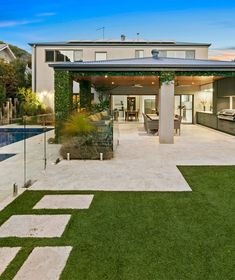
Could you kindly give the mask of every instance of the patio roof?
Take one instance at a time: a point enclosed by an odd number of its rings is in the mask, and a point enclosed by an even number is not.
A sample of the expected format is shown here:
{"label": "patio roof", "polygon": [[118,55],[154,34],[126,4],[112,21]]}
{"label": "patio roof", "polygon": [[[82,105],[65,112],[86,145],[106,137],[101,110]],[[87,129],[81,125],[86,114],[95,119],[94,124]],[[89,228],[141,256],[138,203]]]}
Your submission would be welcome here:
{"label": "patio roof", "polygon": [[207,60],[191,59],[173,58],[151,57],[146,58],[126,59],[109,60],[99,61],[75,62],[66,62],[49,64],[49,66],[59,70],[60,69],[74,71],[235,71],[235,62],[225,61]]}

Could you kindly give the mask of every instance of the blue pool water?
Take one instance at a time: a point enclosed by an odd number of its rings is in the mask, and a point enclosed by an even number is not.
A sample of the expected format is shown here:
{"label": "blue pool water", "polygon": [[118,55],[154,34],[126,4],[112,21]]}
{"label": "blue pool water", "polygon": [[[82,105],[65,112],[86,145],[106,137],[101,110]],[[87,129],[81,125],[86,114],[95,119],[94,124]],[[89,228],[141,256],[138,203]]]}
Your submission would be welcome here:
{"label": "blue pool water", "polygon": [[[25,128],[27,129],[21,128],[0,128],[0,147],[1,147],[17,142],[28,138],[42,133],[44,132],[44,129],[42,128]],[[47,131],[52,130],[47,128]]]}

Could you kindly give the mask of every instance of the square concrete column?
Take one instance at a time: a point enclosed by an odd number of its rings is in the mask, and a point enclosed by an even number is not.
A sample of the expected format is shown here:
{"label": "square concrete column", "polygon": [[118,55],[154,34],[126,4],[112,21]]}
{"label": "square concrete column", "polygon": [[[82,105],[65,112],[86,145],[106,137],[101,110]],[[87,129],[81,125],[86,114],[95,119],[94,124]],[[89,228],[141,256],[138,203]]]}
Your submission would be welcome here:
{"label": "square concrete column", "polygon": [[169,83],[163,83],[161,86],[160,90],[159,107],[159,142],[163,144],[173,144],[174,142],[174,81],[173,81]]}

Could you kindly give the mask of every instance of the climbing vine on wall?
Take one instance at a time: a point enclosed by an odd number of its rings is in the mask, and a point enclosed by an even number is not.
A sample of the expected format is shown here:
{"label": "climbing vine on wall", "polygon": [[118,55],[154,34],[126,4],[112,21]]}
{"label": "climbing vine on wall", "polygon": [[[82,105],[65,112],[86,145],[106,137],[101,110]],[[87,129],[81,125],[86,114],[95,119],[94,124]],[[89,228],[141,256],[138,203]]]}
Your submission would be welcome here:
{"label": "climbing vine on wall", "polygon": [[73,72],[72,74],[74,78],[80,76],[80,77],[97,76],[157,76],[161,77],[161,73],[174,73],[175,76],[212,76],[231,77],[235,77],[235,72],[233,71],[174,71],[176,72],[170,71],[134,71],[126,72],[128,71],[122,72],[124,71],[118,72],[104,72],[100,71],[96,72],[97,71],[91,72],[81,72],[77,71],[79,72]]}
{"label": "climbing vine on wall", "polygon": [[55,132],[57,141],[58,141],[61,124],[64,120],[66,120],[72,110],[72,79],[70,73],[67,71],[55,71],[54,76],[55,99],[55,103],[56,123]]}
{"label": "climbing vine on wall", "polygon": [[87,80],[82,80],[79,82],[80,86],[80,108],[90,109],[92,101],[93,97],[93,95],[91,91],[91,82]]}
{"label": "climbing vine on wall", "polygon": [[173,82],[175,78],[175,72],[170,71],[168,72],[160,72],[159,78],[160,84],[161,86],[164,83],[169,84]]}

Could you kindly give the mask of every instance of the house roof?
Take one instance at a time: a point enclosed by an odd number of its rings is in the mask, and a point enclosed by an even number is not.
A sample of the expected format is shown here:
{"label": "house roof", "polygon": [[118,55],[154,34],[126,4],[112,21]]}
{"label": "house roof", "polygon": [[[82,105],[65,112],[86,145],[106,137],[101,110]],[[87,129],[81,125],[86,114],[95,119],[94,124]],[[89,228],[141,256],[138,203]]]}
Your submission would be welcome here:
{"label": "house roof", "polygon": [[0,52],[6,49],[7,49],[10,54],[14,60],[16,57],[10,48],[7,44],[0,44]]}
{"label": "house roof", "polygon": [[131,39],[125,39],[124,41],[120,39],[119,40],[115,39],[107,39],[103,40],[73,40],[61,42],[37,42],[29,43],[30,46],[110,46],[114,45],[127,46],[135,45],[142,46],[182,46],[186,47],[186,46],[190,47],[197,46],[208,47],[212,44],[206,43],[196,43],[182,42],[178,42],[170,40],[153,40]]}
{"label": "house roof", "polygon": [[160,58],[149,57],[147,58],[127,59],[109,60],[101,61],[73,62],[53,63],[48,65],[56,69],[65,69],[73,71],[235,71],[235,62],[226,61],[206,60],[192,59],[170,58]]}
{"label": "house roof", "polygon": [[0,51],[6,48],[7,46],[7,44],[0,44]]}

